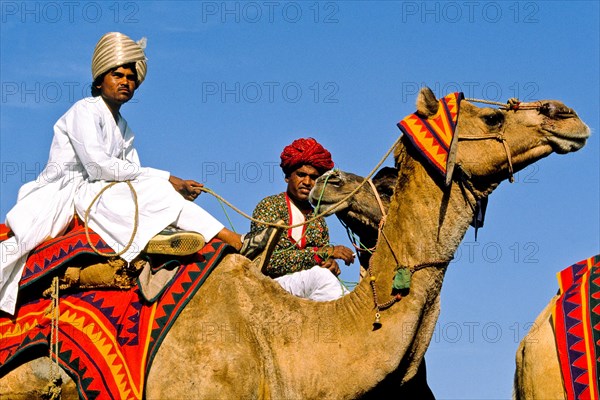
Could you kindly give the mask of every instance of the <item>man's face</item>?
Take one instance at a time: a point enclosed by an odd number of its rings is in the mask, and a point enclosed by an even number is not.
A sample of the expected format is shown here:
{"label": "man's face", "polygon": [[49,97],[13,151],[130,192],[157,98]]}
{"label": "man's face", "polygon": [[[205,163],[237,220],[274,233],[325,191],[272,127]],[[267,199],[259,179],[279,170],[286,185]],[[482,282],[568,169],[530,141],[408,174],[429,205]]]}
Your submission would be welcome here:
{"label": "man's face", "polygon": [[137,77],[135,71],[128,67],[121,66],[107,73],[99,87],[102,97],[108,104],[120,106],[128,101],[133,97],[135,90]]}
{"label": "man's face", "polygon": [[298,202],[303,202],[307,201],[311,190],[314,187],[316,179],[321,175],[316,168],[309,165],[304,165],[291,173],[289,177],[284,179],[288,183],[287,190],[288,195],[294,200]]}

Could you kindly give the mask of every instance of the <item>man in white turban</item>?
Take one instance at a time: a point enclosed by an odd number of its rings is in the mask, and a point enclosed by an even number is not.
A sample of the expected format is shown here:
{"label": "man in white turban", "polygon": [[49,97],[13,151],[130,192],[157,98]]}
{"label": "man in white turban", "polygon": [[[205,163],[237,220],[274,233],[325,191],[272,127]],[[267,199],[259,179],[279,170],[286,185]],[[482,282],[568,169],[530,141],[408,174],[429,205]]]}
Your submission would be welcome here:
{"label": "man in white turban", "polygon": [[[145,249],[153,237],[170,225],[183,230],[173,235],[193,242],[198,232],[207,241],[216,237],[231,245],[245,255],[252,258],[260,252],[275,233],[273,228],[267,234],[242,237],[226,228],[206,211],[192,202],[200,194],[202,185],[194,180],[183,180],[165,171],[141,166],[137,152],[133,145],[134,135],[120,112],[120,107],[132,98],[135,91],[146,77],[147,61],[144,53],[145,39],[137,42],[120,33],[112,32],[104,35],[97,44],[92,59],[92,96],[77,102],[55,123],[48,164],[37,179],[22,186],[19,191],[17,203],[7,214],[6,223],[14,235],[0,244],[0,309],[13,314],[16,306],[18,285],[28,253],[45,240],[62,235],[75,214],[84,221],[87,217],[88,226],[116,251],[123,250],[122,258],[129,262]],[[100,193],[109,183],[118,183]],[[201,236],[198,245],[203,244]],[[138,215],[136,229],[136,211]]]}

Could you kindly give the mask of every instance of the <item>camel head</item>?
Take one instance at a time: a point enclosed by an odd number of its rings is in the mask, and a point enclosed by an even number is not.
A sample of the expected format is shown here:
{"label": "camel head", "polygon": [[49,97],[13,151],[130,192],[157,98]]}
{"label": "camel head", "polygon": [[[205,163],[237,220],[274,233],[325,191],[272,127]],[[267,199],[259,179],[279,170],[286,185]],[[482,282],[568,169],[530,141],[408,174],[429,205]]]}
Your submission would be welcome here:
{"label": "camel head", "polygon": [[[513,107],[496,108],[475,106],[472,102],[463,99],[460,104],[457,126],[458,141],[457,145],[456,162],[467,176],[472,177],[474,185],[482,190],[495,187],[498,183],[511,175],[510,167],[516,172],[553,152],[560,154],[576,151],[583,147],[590,134],[590,129],[579,118],[573,109],[556,100],[544,100],[528,103],[512,103],[517,105]],[[438,100],[429,88],[422,88],[417,99],[417,115],[427,118],[437,113],[439,105]]]}
{"label": "camel head", "polygon": [[[311,202],[319,207],[319,212],[325,212],[329,215],[335,213],[337,217],[362,238],[369,237],[376,238],[377,229],[382,216],[382,212],[372,187],[368,184],[361,185],[365,178],[354,174],[338,170],[332,170],[323,175],[317,182],[310,195]],[[384,211],[387,212],[397,178],[397,168],[385,167],[378,171],[372,180],[381,201]],[[358,192],[346,200],[345,198],[358,188]],[[342,201],[338,206],[334,205],[340,201]]]}
{"label": "camel head", "polygon": [[[377,241],[379,224],[383,216],[381,208],[387,213],[397,179],[398,173],[397,168],[384,167],[374,176],[372,180],[381,202],[381,207],[370,184],[362,184],[365,178],[351,173],[338,170],[331,170],[318,179],[310,195],[311,202],[319,207],[318,212],[326,212],[328,216],[334,213],[348,229],[357,235],[362,245],[367,248],[375,247]],[[358,255],[361,266],[366,266],[370,257],[370,253],[361,251]],[[345,200],[343,200],[355,191],[357,192]]]}
{"label": "camel head", "polygon": [[[472,102],[463,99],[460,103],[460,110],[457,123],[456,162],[462,174],[455,173],[455,179],[468,178],[475,197],[483,197],[489,194],[501,181],[530,164],[554,152],[562,154],[578,150],[583,147],[590,133],[589,128],[582,122],[574,111],[558,101],[546,100],[530,103],[519,103],[517,108],[476,107]],[[361,237],[374,237],[382,215],[372,188],[365,183],[352,197],[346,198],[363,183],[364,178],[348,172],[333,170],[318,179],[311,193],[311,201],[315,204],[319,203],[320,212],[334,213],[355,232]],[[394,168],[383,168],[373,179],[386,210],[398,179],[398,170]],[[427,118],[438,113],[439,102],[429,88],[423,88],[418,95],[416,113],[422,118]],[[397,167],[403,163],[397,158],[401,148],[405,148],[417,158],[421,156],[404,137],[395,152]]]}

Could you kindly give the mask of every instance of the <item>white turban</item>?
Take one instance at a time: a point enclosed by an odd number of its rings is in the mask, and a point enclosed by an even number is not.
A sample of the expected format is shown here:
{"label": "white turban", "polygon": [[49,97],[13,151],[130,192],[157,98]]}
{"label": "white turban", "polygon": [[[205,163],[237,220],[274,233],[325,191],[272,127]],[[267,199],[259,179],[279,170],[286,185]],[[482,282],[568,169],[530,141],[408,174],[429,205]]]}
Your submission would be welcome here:
{"label": "white turban", "polygon": [[117,32],[109,32],[102,36],[95,47],[92,59],[92,73],[93,81],[104,73],[114,68],[131,63],[135,63],[138,81],[137,86],[141,85],[145,78],[147,70],[147,60],[145,56],[144,50],[146,46],[146,39],[144,38],[136,42],[124,34]]}

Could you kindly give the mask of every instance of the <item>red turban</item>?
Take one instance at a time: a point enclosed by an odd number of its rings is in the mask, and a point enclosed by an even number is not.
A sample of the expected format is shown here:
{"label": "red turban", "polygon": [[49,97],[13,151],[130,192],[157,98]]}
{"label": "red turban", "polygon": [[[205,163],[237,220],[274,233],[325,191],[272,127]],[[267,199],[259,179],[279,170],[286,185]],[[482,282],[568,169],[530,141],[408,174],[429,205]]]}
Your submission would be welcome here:
{"label": "red turban", "polygon": [[296,140],[289,145],[285,147],[281,155],[281,167],[286,174],[290,173],[295,169],[308,164],[318,170],[321,174],[333,168],[334,164],[332,160],[330,152],[327,150],[313,138],[302,138]]}

